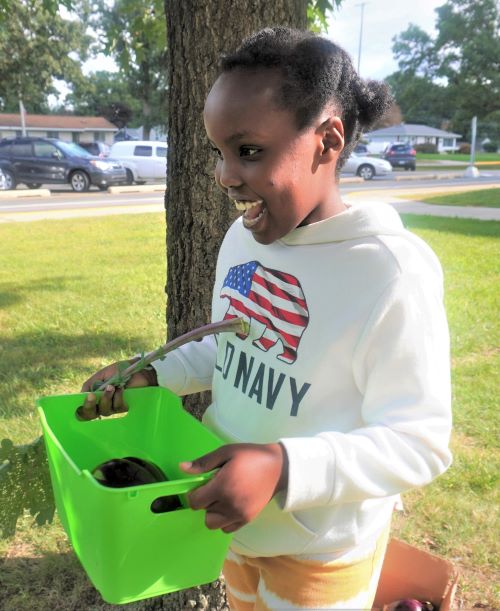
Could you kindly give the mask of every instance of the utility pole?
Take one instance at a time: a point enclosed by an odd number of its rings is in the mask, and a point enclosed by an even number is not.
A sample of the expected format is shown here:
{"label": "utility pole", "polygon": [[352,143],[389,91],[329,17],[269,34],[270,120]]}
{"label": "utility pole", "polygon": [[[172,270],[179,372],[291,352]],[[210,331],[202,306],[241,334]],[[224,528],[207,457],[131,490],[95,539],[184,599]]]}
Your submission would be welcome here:
{"label": "utility pole", "polygon": [[363,24],[364,16],[364,7],[367,3],[368,2],[363,2],[354,6],[360,6],[361,8],[361,12],[360,31],[359,35],[358,56],[357,71],[359,75],[360,69],[361,54],[362,44]]}
{"label": "utility pole", "polygon": [[22,135],[22,136],[26,136],[26,130],[25,113],[25,109],[22,101],[22,97],[19,94],[19,105],[21,121]]}
{"label": "utility pole", "polygon": [[478,168],[474,166],[475,152],[476,145],[477,123],[477,116],[473,116],[471,124],[471,142],[470,161],[468,166],[465,172],[465,177],[478,177],[479,173]]}

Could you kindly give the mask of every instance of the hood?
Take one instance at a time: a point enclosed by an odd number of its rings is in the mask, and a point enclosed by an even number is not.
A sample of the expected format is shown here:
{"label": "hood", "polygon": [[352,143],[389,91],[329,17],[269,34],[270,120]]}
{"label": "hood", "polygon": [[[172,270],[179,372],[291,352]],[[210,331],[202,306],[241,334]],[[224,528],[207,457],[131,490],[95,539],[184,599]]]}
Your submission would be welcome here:
{"label": "hood", "polygon": [[351,205],[347,210],[330,218],[312,224],[297,228],[282,238],[280,242],[290,245],[316,244],[338,242],[378,235],[398,235],[406,232],[398,213],[390,205],[377,202],[363,202],[365,203]]}

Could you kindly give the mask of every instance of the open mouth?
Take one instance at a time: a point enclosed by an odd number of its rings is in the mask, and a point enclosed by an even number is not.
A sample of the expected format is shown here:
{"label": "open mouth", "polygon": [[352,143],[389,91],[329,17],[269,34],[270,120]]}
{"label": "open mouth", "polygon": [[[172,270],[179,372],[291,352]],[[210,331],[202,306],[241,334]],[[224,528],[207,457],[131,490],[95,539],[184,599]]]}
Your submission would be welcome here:
{"label": "open mouth", "polygon": [[245,228],[249,229],[255,226],[263,217],[266,211],[263,200],[247,201],[237,200],[233,200],[237,210],[242,211],[243,213],[243,224]]}

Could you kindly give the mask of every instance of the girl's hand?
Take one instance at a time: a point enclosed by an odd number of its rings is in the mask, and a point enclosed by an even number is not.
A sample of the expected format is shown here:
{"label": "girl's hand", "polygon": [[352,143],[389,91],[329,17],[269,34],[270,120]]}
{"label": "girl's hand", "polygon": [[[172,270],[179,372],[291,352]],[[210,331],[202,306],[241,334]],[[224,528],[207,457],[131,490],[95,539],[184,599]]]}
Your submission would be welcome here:
{"label": "girl's hand", "polygon": [[206,509],[206,526],[211,529],[219,528],[227,533],[234,532],[255,518],[277,492],[286,488],[288,477],[288,467],[285,450],[281,444],[256,444],[247,443],[226,445],[191,462],[180,463],[181,470],[191,474],[205,473],[214,469],[219,469],[211,480],[188,494],[188,500],[192,509]]}
{"label": "girl's hand", "polygon": [[[97,398],[91,391],[97,381],[101,383],[118,373],[118,366],[122,362],[116,362],[98,371],[83,384],[81,391],[89,393],[85,399],[84,404],[80,410],[85,419],[93,419],[99,416],[107,416],[112,414],[128,411],[123,399],[123,389],[109,385],[104,391],[100,400],[97,404]],[[143,370],[134,374],[127,383],[125,387],[129,388],[151,386],[157,386],[156,373],[152,370]],[[138,360],[138,357],[124,362],[128,364],[132,364]]]}

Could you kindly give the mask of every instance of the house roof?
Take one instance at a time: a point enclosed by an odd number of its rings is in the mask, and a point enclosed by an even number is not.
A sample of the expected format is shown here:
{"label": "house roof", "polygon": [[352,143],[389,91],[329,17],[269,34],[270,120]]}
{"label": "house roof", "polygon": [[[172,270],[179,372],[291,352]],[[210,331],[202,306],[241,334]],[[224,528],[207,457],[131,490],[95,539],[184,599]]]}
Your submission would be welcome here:
{"label": "house roof", "polygon": [[419,124],[407,124],[403,123],[401,124],[392,126],[372,131],[365,134],[366,137],[375,136],[385,136],[389,137],[402,136],[417,136],[432,137],[451,138],[449,137],[461,138],[462,135]]}
{"label": "house roof", "polygon": [[[60,131],[68,130],[75,131],[97,131],[101,130],[112,131],[117,131],[117,127],[109,121],[103,117],[78,116],[66,115],[47,115],[25,114],[25,124],[27,129],[42,129]],[[0,113],[0,128],[12,128],[21,129],[21,118],[20,114],[4,114]]]}

